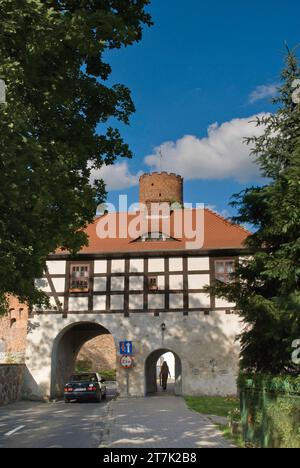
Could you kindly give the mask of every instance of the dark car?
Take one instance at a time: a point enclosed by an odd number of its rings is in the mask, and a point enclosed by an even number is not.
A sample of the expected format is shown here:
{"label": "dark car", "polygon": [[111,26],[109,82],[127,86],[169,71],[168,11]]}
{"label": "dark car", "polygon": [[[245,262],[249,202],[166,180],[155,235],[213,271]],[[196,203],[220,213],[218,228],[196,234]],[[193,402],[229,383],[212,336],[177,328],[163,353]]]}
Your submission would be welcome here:
{"label": "dark car", "polygon": [[92,372],[85,373],[79,373],[72,375],[69,382],[65,385],[64,394],[65,403],[68,403],[72,401],[93,401],[100,402],[104,398],[106,398],[106,392],[105,379],[101,377],[98,373]]}

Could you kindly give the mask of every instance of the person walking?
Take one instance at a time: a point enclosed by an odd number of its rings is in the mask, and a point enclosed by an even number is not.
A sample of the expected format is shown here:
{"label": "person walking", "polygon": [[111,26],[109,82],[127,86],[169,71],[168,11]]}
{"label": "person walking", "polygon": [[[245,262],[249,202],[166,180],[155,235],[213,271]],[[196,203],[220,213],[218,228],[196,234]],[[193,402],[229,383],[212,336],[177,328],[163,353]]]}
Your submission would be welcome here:
{"label": "person walking", "polygon": [[168,365],[166,361],[164,361],[161,367],[160,373],[159,378],[160,376],[160,381],[163,391],[166,391],[167,389],[167,384],[168,378],[170,375],[170,379],[171,377],[170,371]]}

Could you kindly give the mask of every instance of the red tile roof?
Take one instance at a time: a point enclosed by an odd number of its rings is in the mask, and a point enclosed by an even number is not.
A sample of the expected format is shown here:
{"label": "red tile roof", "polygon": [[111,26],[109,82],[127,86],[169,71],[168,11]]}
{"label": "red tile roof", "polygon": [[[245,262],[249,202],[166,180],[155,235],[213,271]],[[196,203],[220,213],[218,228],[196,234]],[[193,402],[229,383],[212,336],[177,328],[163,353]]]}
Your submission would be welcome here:
{"label": "red tile roof", "polygon": [[[185,235],[177,237],[174,228],[174,213],[167,219],[170,220],[170,231],[171,239],[164,241],[143,242],[137,238],[133,238],[128,235],[123,239],[117,225],[121,222],[123,229],[125,224],[129,224],[137,216],[132,213],[116,213],[115,217],[117,228],[117,234],[115,238],[99,238],[97,232],[98,223],[109,223],[113,221],[114,214],[110,213],[94,219],[96,220],[85,229],[89,239],[89,246],[83,247],[80,253],[84,254],[95,253],[121,253],[136,252],[159,251],[180,251],[188,249],[186,243],[191,241]],[[244,242],[251,233],[241,226],[233,224],[218,214],[205,207],[204,214],[204,241],[202,246],[200,246],[200,250],[235,249],[241,249],[245,248]],[[159,231],[164,232],[163,221],[158,221],[159,227],[151,230],[149,219],[145,226],[144,233],[154,231]],[[194,228],[196,224],[196,210],[191,210]],[[60,250],[56,253],[65,253]]]}

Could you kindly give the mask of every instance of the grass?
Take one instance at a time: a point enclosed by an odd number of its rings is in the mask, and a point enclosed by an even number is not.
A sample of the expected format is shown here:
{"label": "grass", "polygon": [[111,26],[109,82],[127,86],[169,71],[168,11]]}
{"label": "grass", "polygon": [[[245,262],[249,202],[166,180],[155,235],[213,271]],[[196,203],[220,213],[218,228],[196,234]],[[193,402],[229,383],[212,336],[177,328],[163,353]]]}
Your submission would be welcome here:
{"label": "grass", "polygon": [[243,448],[245,448],[245,443],[241,435],[233,435],[230,430],[231,429],[227,426],[222,425],[218,425],[219,430],[222,432],[223,437],[230,441],[231,442],[233,442],[236,447]]}
{"label": "grass", "polygon": [[[194,397],[185,397],[185,401],[190,409],[203,414],[210,415],[214,415],[222,417],[227,417],[229,412],[240,408],[239,399],[235,397],[217,397],[204,396]],[[244,442],[241,435],[232,435],[231,431],[228,425],[218,425],[217,426],[222,433],[223,437],[233,443],[236,447],[243,448],[245,447]]]}
{"label": "grass", "polygon": [[98,372],[101,376],[107,380],[112,381],[116,381],[116,369],[107,370],[105,371],[98,369],[93,369],[87,364],[83,361],[79,361],[78,363],[77,361],[75,368],[75,372],[81,373],[82,372]]}
{"label": "grass", "polygon": [[235,397],[222,397],[216,396],[217,397],[204,396],[198,396],[196,397],[193,396],[189,397],[185,397],[186,402],[189,408],[195,411],[203,414],[214,415],[223,417],[227,417],[229,412],[235,409],[239,409],[239,399]]}

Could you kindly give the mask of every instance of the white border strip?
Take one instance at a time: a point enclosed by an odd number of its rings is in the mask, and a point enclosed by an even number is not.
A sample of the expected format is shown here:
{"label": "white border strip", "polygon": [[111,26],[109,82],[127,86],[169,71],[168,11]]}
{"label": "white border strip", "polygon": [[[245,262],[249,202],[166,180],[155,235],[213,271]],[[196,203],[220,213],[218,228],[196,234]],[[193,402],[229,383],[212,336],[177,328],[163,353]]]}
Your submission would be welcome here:
{"label": "white border strip", "polygon": [[4,435],[8,437],[12,435],[18,431],[24,428],[26,426],[22,425],[21,425],[9,432],[8,432],[5,434]]}

